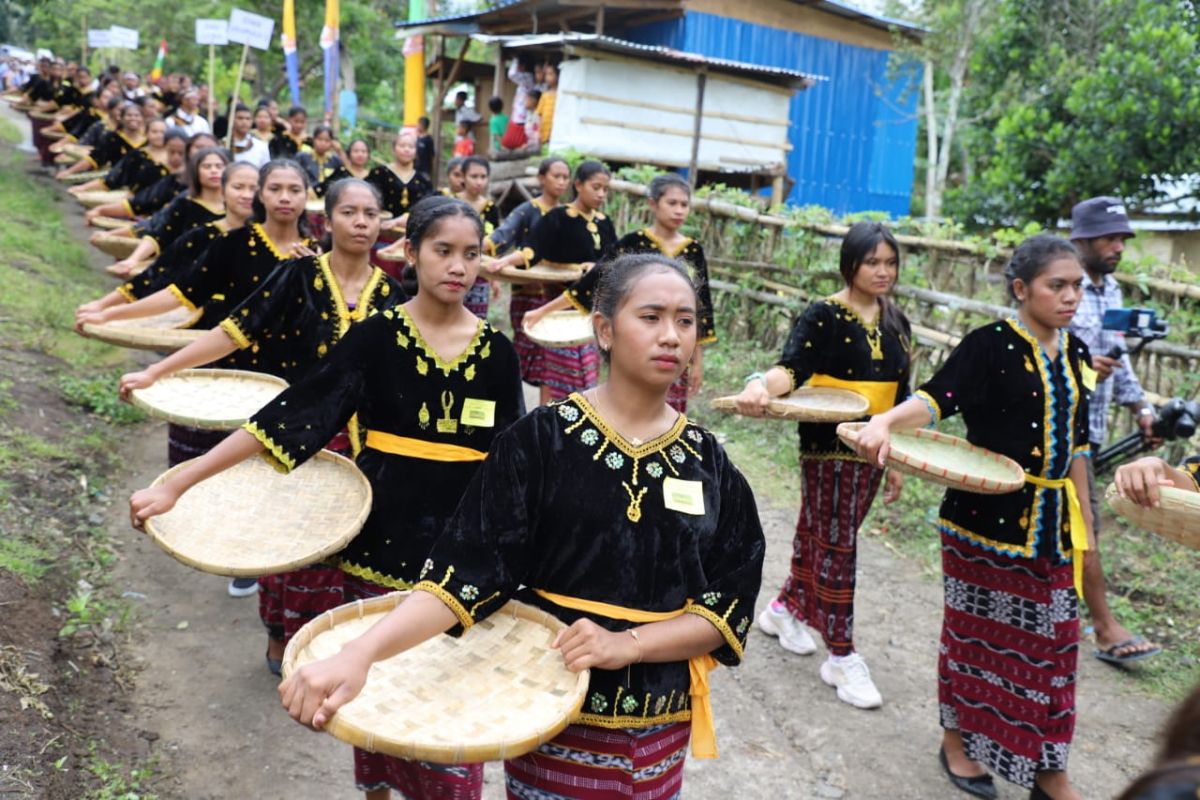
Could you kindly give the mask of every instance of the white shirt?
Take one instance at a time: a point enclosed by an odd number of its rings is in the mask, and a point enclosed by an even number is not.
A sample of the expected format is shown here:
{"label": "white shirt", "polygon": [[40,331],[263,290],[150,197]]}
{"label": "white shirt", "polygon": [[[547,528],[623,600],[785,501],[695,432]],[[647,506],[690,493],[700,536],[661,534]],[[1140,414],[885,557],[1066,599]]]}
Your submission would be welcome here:
{"label": "white shirt", "polygon": [[233,142],[233,157],[235,162],[245,162],[251,164],[259,169],[270,160],[269,146],[264,142],[252,136],[247,136],[244,140]]}
{"label": "white shirt", "polygon": [[180,130],[190,137],[198,133],[211,133],[211,128],[207,120],[199,114],[190,114],[180,109],[178,109],[166,118],[169,126]]}

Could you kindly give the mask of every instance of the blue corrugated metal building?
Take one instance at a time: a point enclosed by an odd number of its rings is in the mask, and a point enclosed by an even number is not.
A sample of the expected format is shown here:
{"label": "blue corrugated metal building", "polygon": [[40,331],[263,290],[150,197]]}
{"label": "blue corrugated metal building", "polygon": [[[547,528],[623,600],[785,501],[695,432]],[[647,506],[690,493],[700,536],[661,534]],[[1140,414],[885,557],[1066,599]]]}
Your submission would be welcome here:
{"label": "blue corrugated metal building", "polygon": [[900,216],[909,213],[917,132],[917,104],[921,79],[920,68],[890,69],[895,35],[919,36],[919,29],[835,2],[806,0],[650,0],[636,8],[604,9],[600,0],[589,9],[541,0],[508,0],[484,12],[441,20],[467,32],[537,32],[537,27],[567,20],[572,30],[600,32],[638,43],[663,46],[710,56],[828,76],[829,80],[797,94],[791,102],[792,146],[787,171],[795,183],[787,200],[799,204],[818,204],[839,214],[876,209]]}

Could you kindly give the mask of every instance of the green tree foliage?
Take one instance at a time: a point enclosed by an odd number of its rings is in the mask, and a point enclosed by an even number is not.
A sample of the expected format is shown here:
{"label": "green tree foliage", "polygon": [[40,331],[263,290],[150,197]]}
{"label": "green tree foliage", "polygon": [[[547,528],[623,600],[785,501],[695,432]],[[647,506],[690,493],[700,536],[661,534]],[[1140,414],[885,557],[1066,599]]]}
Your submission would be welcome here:
{"label": "green tree foliage", "polygon": [[1200,60],[1193,4],[1180,0],[1005,0],[996,10],[992,23],[982,34],[974,50],[966,114],[988,122],[971,128],[966,144],[976,177],[948,193],[947,205],[958,217],[988,223],[1050,222],[1065,215],[1076,201],[1099,194],[1114,194],[1136,204],[1156,197],[1155,179],[1200,172],[1200,152],[1195,145],[1200,128]]}

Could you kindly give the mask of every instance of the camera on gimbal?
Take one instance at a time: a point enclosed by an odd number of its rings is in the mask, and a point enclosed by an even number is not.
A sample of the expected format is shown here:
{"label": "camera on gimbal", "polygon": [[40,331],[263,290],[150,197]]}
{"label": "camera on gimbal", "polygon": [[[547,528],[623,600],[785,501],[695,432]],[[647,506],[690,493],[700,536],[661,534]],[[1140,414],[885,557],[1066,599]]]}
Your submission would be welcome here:
{"label": "camera on gimbal", "polygon": [[[1137,344],[1128,352],[1121,343],[1114,346],[1104,355],[1117,360],[1126,354],[1135,355],[1151,342],[1166,338],[1170,327],[1166,321],[1158,319],[1155,310],[1145,308],[1107,309],[1103,319],[1103,328],[1138,340]],[[1158,409],[1152,427],[1153,437],[1169,441],[1189,438],[1195,434],[1200,416],[1200,402],[1173,397]],[[1148,449],[1150,445],[1141,430],[1136,430],[1093,456],[1093,465],[1097,475]]]}

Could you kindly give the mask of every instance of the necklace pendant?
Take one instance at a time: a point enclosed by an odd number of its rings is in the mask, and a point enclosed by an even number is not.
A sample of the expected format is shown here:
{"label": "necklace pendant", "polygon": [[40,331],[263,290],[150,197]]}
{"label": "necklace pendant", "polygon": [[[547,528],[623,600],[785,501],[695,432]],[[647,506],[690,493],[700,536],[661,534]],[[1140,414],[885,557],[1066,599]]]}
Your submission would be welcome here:
{"label": "necklace pendant", "polygon": [[641,520],[642,513],[640,508],[640,504],[636,505],[632,503],[627,508],[627,517],[631,522],[636,523]]}

